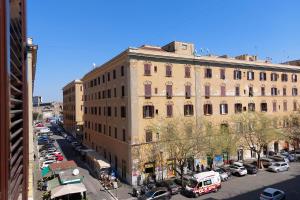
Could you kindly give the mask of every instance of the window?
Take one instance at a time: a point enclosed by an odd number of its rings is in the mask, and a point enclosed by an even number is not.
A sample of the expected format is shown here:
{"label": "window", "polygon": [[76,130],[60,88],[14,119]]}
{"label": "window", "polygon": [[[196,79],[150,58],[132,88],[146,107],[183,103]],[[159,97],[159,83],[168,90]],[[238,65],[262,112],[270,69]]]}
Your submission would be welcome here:
{"label": "window", "polygon": [[107,92],[107,98],[111,98],[111,89],[108,89]]}
{"label": "window", "polygon": [[111,136],[111,126],[109,126],[109,136]]}
{"label": "window", "polygon": [[267,103],[261,103],[261,112],[267,112]]}
{"label": "window", "polygon": [[234,80],[240,80],[242,76],[241,73],[241,71],[239,70],[234,70]]}
{"label": "window", "polygon": [[155,89],[155,94],[159,93],[158,92],[158,89],[156,87]]}
{"label": "window", "polygon": [[124,118],[126,117],[126,107],[125,106],[121,106],[121,117]]}
{"label": "window", "polygon": [[153,138],[152,131],[148,130],[146,130],[146,142],[152,142]]}
{"label": "window", "polygon": [[287,95],[285,86],[283,89],[283,93],[282,91],[284,97],[285,96]]}
{"label": "window", "polygon": [[123,141],[126,141],[126,132],[124,128],[122,131],[122,137]]}
{"label": "window", "polygon": [[209,85],[205,85],[205,98],[209,98],[210,96],[210,86]]}
{"label": "window", "polygon": [[211,185],[212,183],[211,179],[209,179],[203,182],[204,184],[204,186]]}
{"label": "window", "polygon": [[292,74],[291,79],[292,77],[292,82],[297,82],[297,74]]}
{"label": "window", "polygon": [[151,84],[145,84],[144,86],[145,98],[151,98]]}
{"label": "window", "polygon": [[105,75],[103,73],[102,78],[102,83],[105,83]]}
{"label": "window", "polygon": [[98,107],[98,114],[101,115],[101,107]]}
{"label": "window", "polygon": [[247,80],[254,80],[254,72],[252,71],[248,71],[247,74]]}
{"label": "window", "polygon": [[116,79],[116,70],[113,70],[113,79]]}
{"label": "window", "polygon": [[266,81],[266,72],[260,72],[260,81]]}
{"label": "window", "polygon": [[234,103],[235,113],[241,113],[242,111],[242,104],[240,103],[236,103],[235,105]]}
{"label": "window", "polygon": [[117,107],[114,108],[114,114],[116,118],[117,116]]}
{"label": "window", "polygon": [[192,116],[193,114],[193,105],[189,104],[185,105],[184,106],[184,115],[187,116]]}
{"label": "window", "polygon": [[84,107],[84,113],[87,114],[87,107]]}
{"label": "window", "polygon": [[125,95],[125,86],[122,86],[121,89],[121,96],[124,97]]}
{"label": "window", "polygon": [[220,104],[220,114],[225,115],[223,114],[228,114],[228,104]]}
{"label": "window", "polygon": [[277,88],[276,87],[272,87],[271,90],[271,95],[273,96],[277,96]]}
{"label": "window", "polygon": [[191,98],[191,86],[190,85],[186,85],[185,88],[185,98],[187,99]]}
{"label": "window", "polygon": [[213,109],[212,104],[208,103],[210,104],[205,104],[203,105],[204,115],[212,115],[213,113]]}
{"label": "window", "polygon": [[265,87],[261,87],[261,96],[265,96]]}
{"label": "window", "polygon": [[287,101],[284,101],[283,104],[283,111],[287,111]]}
{"label": "window", "polygon": [[293,111],[297,111],[297,106],[298,108],[297,104],[297,101],[294,101],[293,104]]}
{"label": "window", "polygon": [[147,106],[143,106],[143,118],[153,118],[154,116],[154,106],[150,105],[145,105]]}
{"label": "window", "polygon": [[271,81],[277,81],[278,78],[278,74],[275,73],[271,73]]}
{"label": "window", "polygon": [[205,71],[205,78],[211,78],[212,76],[212,69],[208,68],[206,68]]}
{"label": "window", "polygon": [[191,76],[190,72],[190,68],[191,67],[187,66],[185,68],[185,78],[190,78]]}
{"label": "window", "polygon": [[292,88],[292,96],[297,96],[298,94],[298,89],[296,88]]}
{"label": "window", "polygon": [[281,74],[281,81],[283,82],[287,82],[288,80],[288,75],[284,73],[285,74]]}
{"label": "window", "polygon": [[235,96],[240,96],[240,88],[241,87],[237,86],[235,88]]}
{"label": "window", "polygon": [[150,76],[151,74],[151,65],[149,64],[144,64],[144,75],[146,76]]}
{"label": "window", "polygon": [[154,71],[156,74],[157,70],[157,66],[154,66]]}
{"label": "window", "polygon": [[167,77],[171,77],[172,75],[172,67],[170,65],[166,65],[166,75]]}
{"label": "window", "polygon": [[224,96],[222,97],[226,96],[226,88],[223,84],[221,87],[221,96]]}
{"label": "window", "polygon": [[273,112],[277,112],[277,103],[275,101],[272,103],[273,111]]}
{"label": "window", "polygon": [[173,105],[171,104],[169,104],[166,106],[167,110],[167,117],[172,117],[173,115]]}
{"label": "window", "polygon": [[114,97],[117,97],[117,88],[114,88]]}
{"label": "window", "polygon": [[225,77],[225,69],[220,69],[220,79],[223,79],[224,81]]}
{"label": "window", "polygon": [[110,118],[111,114],[111,107],[109,107],[111,106],[107,107],[107,116],[109,116]]}
{"label": "window", "polygon": [[125,72],[124,71],[124,66],[121,66],[121,76],[124,76]]}
{"label": "window", "polygon": [[166,97],[168,98],[172,98],[172,85],[166,85]]}
{"label": "window", "polygon": [[249,86],[249,97],[253,97],[254,93],[253,95],[254,91],[253,93],[253,87],[251,86]]}
{"label": "window", "polygon": [[114,134],[115,132],[114,137],[117,139],[118,138],[117,133],[117,128],[115,126],[115,129]]}
{"label": "window", "polygon": [[251,158],[256,158],[256,151],[255,147],[251,147],[250,149],[251,153],[250,151],[251,155]]}
{"label": "window", "polygon": [[107,73],[107,79],[109,83],[110,80],[110,72]]}
{"label": "window", "polygon": [[254,112],[255,110],[255,103],[248,103],[248,111],[250,112]]}

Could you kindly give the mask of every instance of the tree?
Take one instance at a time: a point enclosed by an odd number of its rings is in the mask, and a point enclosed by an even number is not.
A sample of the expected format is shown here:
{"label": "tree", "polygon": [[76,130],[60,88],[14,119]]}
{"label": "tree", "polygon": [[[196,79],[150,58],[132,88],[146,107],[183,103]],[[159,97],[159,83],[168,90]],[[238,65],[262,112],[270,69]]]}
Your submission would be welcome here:
{"label": "tree", "polygon": [[283,125],[282,132],[285,139],[287,140],[293,145],[294,149],[295,150],[300,140],[300,117],[299,113],[294,113],[296,114],[291,114],[288,116],[283,117]]}
{"label": "tree", "polygon": [[160,149],[172,159],[176,162],[176,164],[179,168],[179,172],[175,166],[175,171],[179,174],[181,178],[181,182],[183,183],[183,178],[184,168],[186,165],[189,158],[196,156],[202,152],[203,148],[203,131],[201,127],[196,125],[196,122],[194,118],[178,117],[179,118],[166,119],[162,119],[157,122],[151,126],[154,133],[159,133],[159,142],[157,143]]}
{"label": "tree", "polygon": [[262,113],[252,112],[244,112],[240,114],[233,117],[233,121],[237,126],[236,134],[241,138],[242,145],[253,151],[257,154],[257,165],[259,168],[261,167],[260,162],[260,156],[265,146],[272,141],[280,139],[279,129],[276,129],[273,124],[271,118]]}
{"label": "tree", "polygon": [[208,122],[203,122],[205,128],[204,141],[205,150],[204,150],[209,156],[213,158],[217,155],[220,155],[226,152],[230,155],[234,152],[236,151],[238,143],[239,143],[239,139],[232,129],[228,124],[223,124],[219,127],[215,126]]}

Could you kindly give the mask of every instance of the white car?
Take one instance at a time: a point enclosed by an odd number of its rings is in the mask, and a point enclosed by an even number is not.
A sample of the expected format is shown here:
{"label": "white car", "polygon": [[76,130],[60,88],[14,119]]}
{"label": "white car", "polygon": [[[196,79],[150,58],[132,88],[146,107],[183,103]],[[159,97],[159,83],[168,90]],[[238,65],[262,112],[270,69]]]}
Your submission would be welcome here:
{"label": "white car", "polygon": [[288,171],[289,169],[289,164],[285,162],[277,162],[272,165],[268,167],[268,171],[278,172],[283,171]]}
{"label": "white car", "polygon": [[49,166],[49,164],[55,163],[57,161],[52,159],[51,160],[47,160],[42,163],[41,168],[42,169]]}
{"label": "white car", "polygon": [[220,168],[216,168],[214,171],[218,172],[220,174],[221,180],[222,181],[227,181],[228,179],[228,175],[224,170]]}
{"label": "white car", "polygon": [[230,165],[229,167],[232,172],[233,175],[242,176],[246,175],[247,173],[247,172],[246,168],[241,166],[235,165]]}
{"label": "white car", "polygon": [[260,200],[281,200],[285,199],[285,193],[283,191],[273,188],[266,188],[260,195]]}

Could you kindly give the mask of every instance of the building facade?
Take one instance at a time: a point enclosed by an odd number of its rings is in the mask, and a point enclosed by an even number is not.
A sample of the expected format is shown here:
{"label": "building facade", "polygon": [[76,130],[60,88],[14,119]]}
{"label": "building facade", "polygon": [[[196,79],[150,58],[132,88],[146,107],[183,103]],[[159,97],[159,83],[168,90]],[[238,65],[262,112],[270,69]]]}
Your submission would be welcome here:
{"label": "building facade", "polygon": [[[228,124],[232,115],[246,111],[264,112],[268,115],[281,117],[289,114],[297,110],[299,101],[298,88],[298,78],[300,71],[300,67],[284,64],[273,64],[268,61],[258,60],[256,56],[243,55],[233,58],[226,56],[197,56],[194,52],[194,45],[190,43],[173,42],[162,47],[150,46],[145,45],[139,48],[129,48],[108,62],[86,74],[82,79],[83,89],[83,110],[84,132],[83,143],[92,148],[104,156],[118,172],[119,176],[123,179],[134,185],[145,171],[138,171],[136,165],[137,160],[133,156],[133,149],[137,146],[155,141],[158,135],[149,131],[149,126],[161,117],[166,117],[170,118],[178,116],[191,117],[198,119],[204,119],[219,126]],[[270,150],[278,148],[285,148],[288,144],[284,142],[270,145]],[[242,158],[252,157],[250,150],[244,150]]]}
{"label": "building facade", "polygon": [[20,199],[27,200],[28,186],[28,128],[29,124],[28,117],[28,98],[27,67],[26,63],[27,45],[25,11],[25,1],[21,0],[0,0],[0,78],[1,82],[0,87],[0,161],[0,200],[15,200]]}
{"label": "building facade", "polygon": [[40,104],[44,103],[42,101],[42,97],[40,96],[33,96],[33,101],[32,99],[33,105],[33,106],[37,107],[35,106],[40,106]]}
{"label": "building facade", "polygon": [[37,54],[38,46],[34,44],[33,43],[32,38],[28,38],[27,41],[28,50],[27,55],[27,73],[28,93],[28,124],[29,122],[28,130],[29,158],[29,165],[28,170],[29,168],[28,191],[28,199],[33,199],[33,169],[34,160],[33,139],[34,141],[33,134],[33,103],[32,101],[34,86],[36,68],[37,58]]}
{"label": "building facade", "polygon": [[83,127],[83,90],[82,81],[78,80],[75,80],[70,83],[67,84],[63,89],[63,110],[64,128],[78,138],[82,140],[83,134],[82,135]]}

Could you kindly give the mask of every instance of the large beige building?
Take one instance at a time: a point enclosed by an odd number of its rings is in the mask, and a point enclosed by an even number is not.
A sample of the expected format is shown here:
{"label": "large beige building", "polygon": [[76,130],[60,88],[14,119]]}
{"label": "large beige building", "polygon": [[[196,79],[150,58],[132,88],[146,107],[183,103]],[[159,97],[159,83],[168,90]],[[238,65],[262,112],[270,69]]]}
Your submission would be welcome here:
{"label": "large beige building", "polygon": [[[195,55],[194,44],[179,42],[173,42],[162,47],[144,45],[139,48],[129,48],[103,65],[89,72],[82,78],[83,90],[83,108],[84,134],[83,143],[103,155],[118,171],[120,177],[135,185],[140,175],[147,171],[157,171],[155,164],[145,165],[145,171],[139,171],[136,166],[137,160],[133,156],[132,151],[135,146],[154,141],[159,134],[150,132],[148,128],[151,123],[159,117],[170,117],[179,116],[203,118],[219,125],[224,124],[226,125],[233,114],[251,110],[265,113],[275,116],[282,116],[287,115],[297,109],[299,100],[297,78],[300,72],[300,67],[284,64],[273,64],[267,61],[258,60],[256,56],[243,55],[233,58],[226,56],[201,56]],[[270,149],[277,150],[288,144],[284,143],[271,145]],[[239,151],[239,160],[252,153]],[[64,101],[64,106],[71,106]]]}
{"label": "large beige building", "polygon": [[74,80],[66,85],[63,89],[63,115],[64,127],[68,132],[72,134],[76,137],[82,140],[83,122],[83,90],[82,81],[80,80]]}

